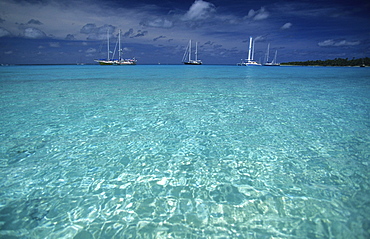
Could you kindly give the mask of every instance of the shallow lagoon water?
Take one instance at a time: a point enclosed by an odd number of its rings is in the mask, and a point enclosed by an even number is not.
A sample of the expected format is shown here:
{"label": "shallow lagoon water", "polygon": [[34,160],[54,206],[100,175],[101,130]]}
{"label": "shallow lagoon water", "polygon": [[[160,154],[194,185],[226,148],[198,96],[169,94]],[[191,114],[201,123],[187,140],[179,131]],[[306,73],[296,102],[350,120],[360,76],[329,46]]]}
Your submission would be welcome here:
{"label": "shallow lagoon water", "polygon": [[137,66],[124,67],[96,66],[17,66],[0,68],[0,168],[0,237],[5,238],[285,238],[370,238],[370,68],[292,67],[180,66]]}

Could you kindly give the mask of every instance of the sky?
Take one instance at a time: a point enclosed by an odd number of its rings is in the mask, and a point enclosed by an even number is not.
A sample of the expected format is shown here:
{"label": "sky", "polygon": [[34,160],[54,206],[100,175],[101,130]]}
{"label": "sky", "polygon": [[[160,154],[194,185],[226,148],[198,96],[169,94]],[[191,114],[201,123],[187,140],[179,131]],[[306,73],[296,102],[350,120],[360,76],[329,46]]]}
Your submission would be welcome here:
{"label": "sky", "polygon": [[248,57],[249,38],[253,36],[255,48],[254,60],[265,61],[268,43],[270,46],[270,60],[277,50],[277,61],[280,62],[370,57],[370,1],[362,0],[301,0],[226,0],[86,0],[0,0],[0,64],[74,64],[78,63],[93,64],[95,59],[105,58],[107,54],[107,35],[109,31],[110,49],[114,50],[119,30],[123,33],[121,39],[124,57],[129,58],[135,57],[139,64],[180,64],[189,41],[198,42],[198,57],[205,64],[235,64]]}

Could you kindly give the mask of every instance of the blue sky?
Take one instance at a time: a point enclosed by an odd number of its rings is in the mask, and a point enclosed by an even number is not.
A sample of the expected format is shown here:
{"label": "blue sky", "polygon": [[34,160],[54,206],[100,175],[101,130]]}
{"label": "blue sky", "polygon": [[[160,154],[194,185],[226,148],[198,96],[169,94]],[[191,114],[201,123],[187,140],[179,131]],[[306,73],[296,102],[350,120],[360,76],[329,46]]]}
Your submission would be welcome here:
{"label": "blue sky", "polygon": [[235,64],[247,56],[249,36],[253,36],[255,40],[255,60],[264,60],[268,42],[272,53],[277,49],[279,62],[342,58],[358,58],[370,56],[370,1],[355,0],[347,1],[338,0],[334,1],[264,0],[260,1],[236,0],[192,0],[162,1],[146,0],[75,0],[0,0],[0,64],[29,64],[94,63],[94,59],[106,57],[106,38],[108,28],[111,35],[112,49],[120,28],[122,32],[122,43],[125,58],[136,57],[139,64],[180,64],[189,39],[198,42],[199,58],[206,64]]}

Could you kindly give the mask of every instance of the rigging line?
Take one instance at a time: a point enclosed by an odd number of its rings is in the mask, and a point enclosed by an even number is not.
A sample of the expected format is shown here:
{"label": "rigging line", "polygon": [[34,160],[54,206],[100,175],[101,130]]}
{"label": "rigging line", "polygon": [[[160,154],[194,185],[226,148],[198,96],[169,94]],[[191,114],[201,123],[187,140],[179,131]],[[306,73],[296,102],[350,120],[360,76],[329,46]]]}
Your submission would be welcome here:
{"label": "rigging line", "polygon": [[183,56],[182,62],[185,62],[187,54],[189,51],[189,46],[188,44],[185,52]]}
{"label": "rigging line", "polygon": [[112,57],[113,60],[117,49],[118,41],[117,39],[115,46]]}

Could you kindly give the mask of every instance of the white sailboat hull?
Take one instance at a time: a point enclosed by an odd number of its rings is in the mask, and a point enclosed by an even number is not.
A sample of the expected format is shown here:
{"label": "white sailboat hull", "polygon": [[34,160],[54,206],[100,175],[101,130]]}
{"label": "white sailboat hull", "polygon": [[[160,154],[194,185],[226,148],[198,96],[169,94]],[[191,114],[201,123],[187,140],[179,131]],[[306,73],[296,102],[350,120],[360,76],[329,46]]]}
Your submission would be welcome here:
{"label": "white sailboat hull", "polygon": [[245,62],[246,66],[260,66],[262,65],[254,61],[251,61],[246,63]]}
{"label": "white sailboat hull", "polygon": [[280,64],[278,63],[264,63],[263,66],[280,66]]}
{"label": "white sailboat hull", "polygon": [[193,61],[183,62],[183,64],[188,65],[200,65],[203,63],[199,60],[197,61],[191,60]]}
{"label": "white sailboat hull", "polygon": [[246,62],[239,63],[236,65],[243,66],[260,66],[262,65],[254,61],[248,61]]}
{"label": "white sailboat hull", "polygon": [[122,61],[116,60],[95,60],[95,62],[97,62],[101,65],[136,65],[136,60],[134,59],[130,59],[128,60],[120,60]]}

